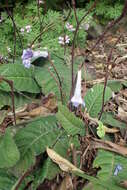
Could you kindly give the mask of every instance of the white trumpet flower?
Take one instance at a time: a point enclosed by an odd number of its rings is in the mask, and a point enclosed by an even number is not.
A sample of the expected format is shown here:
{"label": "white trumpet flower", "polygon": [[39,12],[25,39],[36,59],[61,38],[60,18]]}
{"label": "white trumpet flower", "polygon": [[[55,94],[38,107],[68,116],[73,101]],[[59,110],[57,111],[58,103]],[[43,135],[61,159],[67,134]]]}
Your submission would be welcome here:
{"label": "white trumpet flower", "polygon": [[71,99],[71,101],[74,107],[79,107],[77,106],[81,105],[85,106],[85,102],[83,100],[81,96],[81,70],[78,71],[76,86],[75,90],[74,95]]}

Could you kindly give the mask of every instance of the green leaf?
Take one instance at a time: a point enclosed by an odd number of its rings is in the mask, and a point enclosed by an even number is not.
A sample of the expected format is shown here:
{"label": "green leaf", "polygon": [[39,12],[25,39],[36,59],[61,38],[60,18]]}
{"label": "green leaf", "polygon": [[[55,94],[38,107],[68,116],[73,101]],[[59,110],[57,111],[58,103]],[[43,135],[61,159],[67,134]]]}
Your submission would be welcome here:
{"label": "green leaf", "polygon": [[[87,179],[88,180],[92,183],[94,187],[97,187],[96,189],[94,188],[94,190],[98,189],[97,190],[99,189],[100,190],[114,190],[114,185],[111,185],[111,186],[107,183],[106,183],[103,181],[97,180],[99,179],[92,176],[90,176],[85,173],[81,173],[76,171],[77,172],[73,172],[73,174],[76,174],[74,175],[84,178],[82,179]],[[87,188],[87,190],[93,190],[88,188]],[[124,190],[120,188],[119,190]],[[85,190],[85,188],[82,189]]]}
{"label": "green leaf", "polygon": [[21,158],[19,162],[18,161],[19,168],[22,168],[24,164],[24,166],[23,170],[28,169],[32,163],[32,166],[35,160],[35,155],[39,155],[39,154],[44,152],[47,146],[52,146],[56,140],[59,133],[59,130],[57,126],[56,125],[56,120],[55,116],[50,116],[48,117],[40,118],[36,120],[25,126],[25,128],[19,129],[19,130],[16,135],[15,138],[16,143],[19,149],[21,154]]}
{"label": "green leaf", "polygon": [[[97,168],[101,168],[98,172],[97,176],[100,182],[104,183],[106,182],[108,183],[110,187],[108,188],[111,188],[111,186],[114,186],[114,189],[125,189],[121,187],[120,186],[120,182],[126,180],[127,167],[126,162],[126,158],[116,154],[112,153],[108,151],[103,150],[99,150],[96,159],[94,161],[93,166]],[[119,171],[117,176],[114,176],[114,172],[116,167],[119,163],[122,167],[122,171]]]}
{"label": "green leaf", "polygon": [[74,135],[79,134],[83,136],[84,134],[85,136],[85,127],[83,121],[77,117],[71,112],[69,111],[67,107],[60,104],[59,103],[58,109],[58,113],[56,115],[57,118],[60,123],[65,130],[69,135]]}
{"label": "green leaf", "polygon": [[29,168],[34,165],[36,160],[35,155],[36,157],[35,151],[29,148],[27,151],[27,152],[24,153],[23,150],[20,150],[20,156],[21,154],[20,159],[21,160],[19,160],[14,168],[17,172],[18,170],[18,173],[22,174],[22,172],[24,172]]}
{"label": "green leaf", "polygon": [[127,81],[125,81],[123,82],[122,83],[126,88],[127,86]]}
{"label": "green leaf", "polygon": [[[39,184],[44,183],[42,182],[46,179],[51,180],[56,177],[57,174],[61,172],[60,168],[53,162],[52,161],[50,158],[47,158],[44,163],[42,167],[42,169],[41,167],[38,173],[37,171],[36,177],[33,183],[33,188],[34,186],[33,190],[36,190],[39,185]],[[59,153],[60,155],[66,157],[64,158],[68,158],[67,153],[67,151],[69,147],[69,139],[68,137],[65,133],[61,135],[58,139],[56,143],[53,147],[53,149]]]}
{"label": "green leaf", "polygon": [[[6,105],[7,106],[11,106],[12,108],[12,101],[11,94],[7,92],[1,91],[0,89],[0,108],[1,108]],[[24,96],[17,93],[14,93],[15,106],[16,108],[24,105],[25,104],[30,102],[31,100],[25,97]]]}
{"label": "green leaf", "polygon": [[16,182],[16,178],[12,175],[6,170],[0,169],[0,190],[10,190],[15,183]]}
{"label": "green leaf", "polygon": [[113,127],[124,128],[126,128],[126,124],[114,118],[114,115],[111,113],[104,112],[102,115],[101,121],[105,124],[109,125]]}
{"label": "green leaf", "polygon": [[[39,93],[40,91],[38,84],[36,82],[33,77],[33,73],[32,69],[27,69],[21,64],[5,64],[1,66],[0,67],[0,73],[2,77],[4,77],[9,80],[12,80],[14,85],[14,91],[18,90],[19,91],[24,91],[32,93]],[[8,92],[8,91],[12,91],[11,90],[9,86],[6,82],[1,82],[0,85],[0,89],[1,89]]]}
{"label": "green leaf", "polygon": [[121,90],[122,86],[122,85],[121,81],[117,80],[108,80],[107,85],[107,86],[111,88],[112,91],[117,92]]}
{"label": "green leaf", "polygon": [[7,129],[5,134],[3,135],[5,136],[1,136],[0,141],[0,155],[1,153],[0,158],[0,168],[8,168],[14,166],[16,164],[20,157],[20,155],[16,145],[13,139],[11,134],[10,129]]}
{"label": "green leaf", "polygon": [[[60,92],[58,84],[59,84],[58,78],[53,68],[49,62],[47,62],[47,63],[42,66],[44,67],[37,68],[36,66],[35,71],[35,78],[38,83],[42,88],[42,92],[45,94],[47,94],[51,92],[55,93],[59,101],[60,99]],[[55,57],[54,59],[54,63],[53,63],[58,73],[62,83],[62,89],[64,100],[64,101],[68,101],[70,93],[71,85],[71,69],[70,65],[64,64],[62,60]],[[75,63],[74,69],[74,73],[77,72],[78,65],[76,64]],[[54,76],[56,79],[56,80],[52,77]],[[56,81],[57,79],[57,83]]]}
{"label": "green leaf", "polygon": [[[102,102],[103,94],[104,86],[99,84],[100,85],[96,85],[92,88],[88,90],[85,96],[85,100],[87,111],[91,117],[98,117],[98,113],[100,112],[102,106]],[[105,102],[104,100],[105,104],[112,96],[112,92],[110,88],[108,87],[106,87],[105,96]]]}

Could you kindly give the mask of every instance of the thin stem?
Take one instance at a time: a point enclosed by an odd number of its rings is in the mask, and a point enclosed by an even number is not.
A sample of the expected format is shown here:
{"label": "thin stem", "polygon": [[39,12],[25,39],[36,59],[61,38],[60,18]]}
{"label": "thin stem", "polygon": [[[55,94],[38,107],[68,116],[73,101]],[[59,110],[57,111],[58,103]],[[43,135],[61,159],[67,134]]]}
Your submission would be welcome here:
{"label": "thin stem", "polygon": [[[40,32],[41,34],[42,27],[42,23],[40,13],[40,7],[39,0],[37,0],[37,6],[38,12],[38,16],[40,24]],[[41,39],[41,35],[39,39],[38,40],[40,44]]]}
{"label": "thin stem", "polygon": [[115,46],[116,48],[116,46],[120,39],[122,35],[120,35],[120,36],[117,40],[115,44],[112,48],[109,54],[107,61],[106,71],[104,83],[104,87],[102,101],[102,106],[100,114],[98,118],[98,120],[100,120],[102,116],[104,110],[105,96],[106,89],[107,85],[108,77],[109,71],[108,73],[110,62],[112,57],[112,53]]}
{"label": "thin stem", "polygon": [[30,169],[29,169],[24,173],[23,174],[19,179],[17,184],[14,190],[19,190],[19,188],[23,181],[27,176],[29,176],[33,169],[34,168]]}
{"label": "thin stem", "polygon": [[61,101],[63,104],[63,98],[62,85],[61,79],[58,73],[56,68],[51,59],[49,55],[49,59],[50,63],[54,70],[58,79],[60,88],[59,88],[61,97]]}
{"label": "thin stem", "polygon": [[93,9],[94,7],[95,9],[96,4],[96,0],[95,1],[94,3],[87,12],[80,20],[81,21],[78,21],[74,34],[73,40],[72,43],[72,51],[71,56],[72,54],[71,63],[71,68],[72,82],[71,80],[72,85],[71,90],[70,97],[72,97],[74,89],[74,55],[75,43],[77,35],[80,25],[84,19]]}
{"label": "thin stem", "polygon": [[15,105],[14,92],[13,81],[3,78],[5,77],[0,77],[1,82],[2,81],[6,81],[4,82],[8,83],[9,87],[10,85],[11,91],[12,104],[12,108],[14,116],[14,122],[16,126],[16,118],[15,109]]}
{"label": "thin stem", "polygon": [[74,12],[75,18],[78,26],[78,21],[79,23],[76,10],[76,5],[75,0],[72,0],[72,4]]}
{"label": "thin stem", "polygon": [[[8,5],[6,9],[8,15],[11,19],[13,24],[14,29],[15,27],[15,32],[17,32],[17,36],[18,35],[20,41],[21,47],[23,50],[23,45],[19,32],[14,20],[13,15],[11,15],[10,10],[9,12]],[[8,0],[6,2],[7,6],[8,4]],[[16,35],[16,34],[15,34],[15,35]]]}

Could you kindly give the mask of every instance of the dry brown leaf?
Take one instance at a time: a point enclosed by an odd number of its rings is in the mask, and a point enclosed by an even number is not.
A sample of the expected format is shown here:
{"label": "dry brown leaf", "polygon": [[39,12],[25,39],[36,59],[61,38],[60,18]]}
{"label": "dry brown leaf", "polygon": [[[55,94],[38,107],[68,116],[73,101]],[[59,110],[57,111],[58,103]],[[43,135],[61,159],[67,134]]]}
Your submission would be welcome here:
{"label": "dry brown leaf", "polygon": [[123,146],[121,146],[117,144],[113,143],[109,141],[105,141],[98,139],[93,138],[93,140],[90,140],[90,145],[91,143],[90,148],[93,149],[94,148],[95,149],[99,148],[107,150],[114,152],[115,152],[122,155],[127,157],[127,148]]}
{"label": "dry brown leaf", "polygon": [[75,166],[67,160],[54,151],[54,150],[47,147],[47,153],[48,155],[52,160],[54,162],[57,164],[58,164],[62,171],[69,172],[75,171],[76,173],[76,171],[82,173],[84,172],[82,171]]}
{"label": "dry brown leaf", "polygon": [[57,190],[73,190],[73,186],[72,179],[70,175],[67,175],[63,180]]}
{"label": "dry brown leaf", "polygon": [[[47,108],[40,106],[36,108],[30,111],[31,112],[26,111],[16,112],[16,116],[17,120],[19,118],[24,118],[28,117],[28,118],[40,116],[46,116],[51,115],[50,109],[49,111]],[[9,115],[10,116],[11,116],[10,112]]]}
{"label": "dry brown leaf", "polygon": [[119,129],[117,128],[109,128],[105,126],[104,127],[105,133],[114,133],[119,132]]}
{"label": "dry brown leaf", "polygon": [[124,181],[120,183],[122,187],[126,188],[127,190],[127,180]]}
{"label": "dry brown leaf", "polygon": [[41,116],[47,116],[51,114],[50,110],[47,109],[47,108],[40,106],[36,108],[29,112],[28,111],[28,116],[32,117]]}
{"label": "dry brown leaf", "polygon": [[127,112],[124,111],[122,107],[119,106],[118,109],[118,117],[122,120],[126,122],[127,122]]}
{"label": "dry brown leaf", "polygon": [[42,106],[50,110],[50,111],[54,111],[57,107],[57,101],[56,97],[53,93],[49,93],[51,94],[48,94],[48,96],[44,97],[41,104],[42,104]]}

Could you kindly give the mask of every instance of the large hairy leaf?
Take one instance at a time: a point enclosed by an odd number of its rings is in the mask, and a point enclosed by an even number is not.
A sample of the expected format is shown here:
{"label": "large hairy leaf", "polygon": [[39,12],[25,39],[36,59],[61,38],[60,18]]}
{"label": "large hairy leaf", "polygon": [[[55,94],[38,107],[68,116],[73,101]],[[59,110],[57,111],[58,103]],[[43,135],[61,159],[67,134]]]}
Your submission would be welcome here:
{"label": "large hairy leaf", "polygon": [[21,153],[21,158],[18,164],[19,168],[21,168],[24,170],[30,167],[31,163],[33,166],[33,164],[35,160],[35,155],[39,155],[39,154],[44,152],[47,146],[52,146],[56,140],[59,133],[59,130],[56,125],[56,121],[55,116],[48,116],[50,117],[41,118],[34,121],[27,125],[26,126],[26,127],[19,130],[16,135],[15,138],[16,143]]}
{"label": "large hairy leaf", "polygon": [[[52,66],[48,61],[46,64],[44,64],[42,68],[36,68],[35,71],[35,78],[38,83],[42,88],[42,92],[46,94],[51,93],[49,92],[54,92],[60,101],[60,91],[59,82],[55,72]],[[60,77],[62,84],[62,88],[63,96],[64,100],[68,100],[69,98],[70,91],[71,87],[71,67],[69,65],[62,63],[64,62],[60,60],[62,59],[55,58],[53,63]],[[76,74],[78,66],[76,63],[74,67],[74,71]],[[53,78],[55,77],[56,79]],[[57,83],[56,81],[57,79]]]}
{"label": "large hairy leaf", "polygon": [[[47,158],[44,163],[42,167],[36,174],[36,177],[33,184],[33,190],[36,190],[39,185],[39,184],[44,183],[42,182],[46,179],[50,180],[54,178],[57,174],[61,172],[58,166],[53,162],[52,161],[50,158]],[[58,139],[56,143],[53,147],[54,150],[58,152],[58,153],[66,158],[68,158],[67,153],[67,151],[69,147],[69,139],[66,133],[63,133]]]}
{"label": "large hairy leaf", "polygon": [[[15,190],[17,185],[21,179],[20,179],[19,175],[17,178],[16,175],[16,174],[10,170],[0,169],[0,190]],[[32,174],[31,177],[30,175],[28,179],[26,176],[25,181],[22,182],[18,188],[18,190],[23,190],[25,188],[26,184],[28,184],[32,179]]]}
{"label": "large hairy leaf", "polygon": [[[19,91],[24,91],[32,93],[36,93],[40,92],[39,86],[38,85],[35,80],[34,81],[32,69],[26,69],[23,65],[19,64],[5,64],[1,66],[0,67],[0,75],[4,77],[9,80],[12,80],[14,84],[14,91],[18,90]],[[0,85],[0,89],[4,90],[5,91],[11,91],[9,85],[5,82],[1,82]]]}
{"label": "large hairy leaf", "polygon": [[8,168],[14,166],[18,160],[19,160],[20,156],[18,149],[15,143],[11,134],[10,129],[7,129],[5,134],[3,135],[5,136],[1,136],[0,141],[0,168]]}
{"label": "large hairy leaf", "polygon": [[[56,177],[56,175],[60,173],[61,171],[57,164],[56,164],[49,158],[47,158],[44,163],[42,167],[36,174],[35,180],[34,180],[32,188],[34,189],[32,190],[36,190],[39,185],[39,184],[44,183],[42,182],[46,179],[51,180]],[[55,151],[63,157],[67,159],[67,160],[71,160],[71,155],[68,155],[67,152],[70,146],[71,145],[73,144],[76,149],[79,148],[80,148],[80,144],[78,139],[77,136],[71,137],[72,138],[68,137],[68,136],[66,132],[63,132],[59,138],[58,138],[56,143],[53,147],[54,152]]]}
{"label": "large hairy leaf", "polygon": [[[110,189],[112,185],[113,185],[116,190],[125,189],[121,187],[120,186],[120,182],[126,180],[127,166],[126,162],[126,158],[116,154],[109,152],[110,151],[99,150],[96,159],[94,161],[93,166],[97,168],[101,168],[98,172],[97,176],[102,184],[105,182],[109,184],[110,185],[109,189]],[[117,165],[121,165],[122,169],[123,170],[119,171],[117,176],[115,175],[114,174],[115,170],[117,166]]]}
{"label": "large hairy leaf", "polygon": [[[11,93],[2,91],[0,89],[0,108],[1,108],[6,105],[8,106],[12,106],[12,102]],[[25,103],[29,103],[30,101],[30,99],[29,99],[24,96],[17,93],[14,93],[14,95],[15,107],[19,107],[25,104]]]}
{"label": "large hairy leaf", "polygon": [[10,174],[8,174],[10,173],[5,170],[6,169],[2,170],[4,169],[0,169],[0,190],[11,190],[12,186],[15,184],[16,180],[16,178]]}
{"label": "large hairy leaf", "polygon": [[[97,117],[99,112],[100,112],[102,104],[103,93],[104,87],[105,86],[98,84],[100,85],[96,85],[92,88],[88,90],[85,96],[85,101],[87,110],[89,113],[91,117]],[[109,100],[112,96],[112,92],[110,88],[108,87],[107,86],[105,93],[105,102]]]}
{"label": "large hairy leaf", "polygon": [[60,104],[59,103],[58,109],[58,113],[56,115],[57,118],[60,123],[65,130],[69,135],[74,135],[78,134],[83,135],[85,134],[85,127],[83,121],[76,117],[73,113],[69,111],[67,107]]}
{"label": "large hairy leaf", "polygon": [[[59,100],[60,98],[60,94],[59,85],[58,87],[59,82],[55,72],[54,71],[54,70],[50,64],[51,63],[48,63],[44,65],[43,68],[39,69],[36,70],[35,77],[37,81],[42,88],[42,92],[46,94],[48,94],[50,92],[54,92],[58,98]],[[56,66],[57,72],[58,72],[61,79],[62,85],[63,94],[65,98],[67,98],[69,94],[70,86],[71,83],[70,78],[70,72],[69,68],[65,65],[60,63],[55,63],[55,68]],[[55,80],[54,79],[53,76],[57,79]],[[66,91],[64,90],[66,87]],[[58,84],[56,81],[57,80],[58,82]],[[54,75],[52,76],[52,73]]]}

